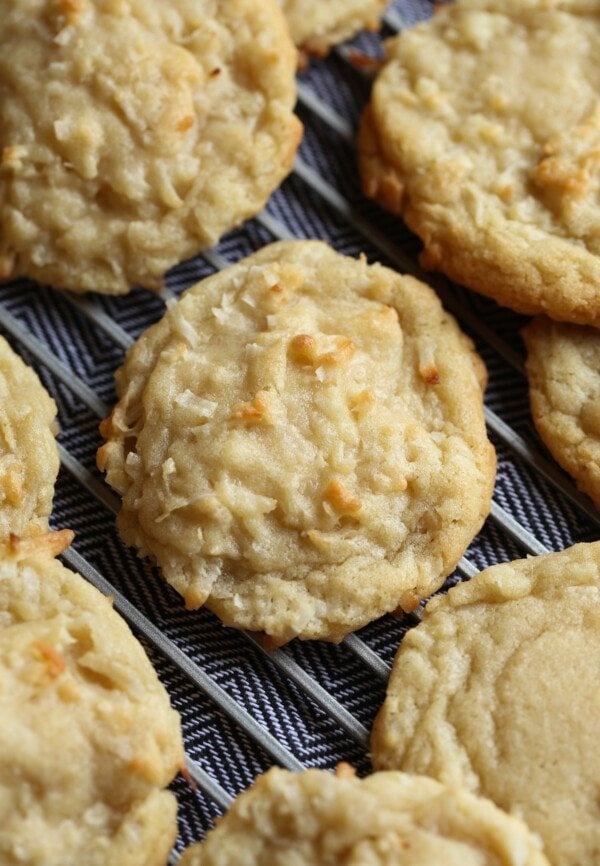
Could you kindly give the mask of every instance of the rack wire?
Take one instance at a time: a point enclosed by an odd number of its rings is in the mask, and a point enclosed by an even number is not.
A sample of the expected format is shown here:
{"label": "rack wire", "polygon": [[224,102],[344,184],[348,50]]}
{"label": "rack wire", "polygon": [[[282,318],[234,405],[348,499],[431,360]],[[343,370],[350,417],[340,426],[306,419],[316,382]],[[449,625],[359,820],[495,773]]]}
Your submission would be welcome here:
{"label": "rack wire", "polygon": [[[405,631],[420,621],[418,611],[400,621],[388,616],[345,639],[340,646],[298,642],[268,653],[256,635],[225,629],[207,611],[185,612],[178,596],[120,542],[113,525],[120,503],[98,474],[93,460],[100,441],[96,427],[114,401],[113,374],[125,351],[143,329],[162,315],[165,300],[202,278],[274,239],[319,236],[341,251],[354,255],[364,250],[369,257],[430,282],[475,341],[491,372],[485,419],[499,455],[499,472],[490,518],[445,586],[470,577],[485,565],[527,554],[538,554],[597,536],[600,516],[539,445],[529,419],[518,328],[523,319],[421,270],[417,262],[418,244],[400,223],[361,197],[352,149],[358,115],[367,98],[369,83],[343,47],[302,74],[299,86],[299,112],[307,130],[292,176],[272,198],[264,212],[210,250],[173,270],[161,297],[137,290],[126,298],[82,297],[39,287],[23,279],[0,287],[0,326],[11,343],[34,366],[59,405],[61,474],[57,485],[53,526],[75,528],[76,543],[63,555],[67,564],[115,600],[115,608],[126,618],[147,649],[183,718],[188,773],[198,790],[179,779],[174,785],[180,804],[180,834],[177,849],[201,836],[219,811],[261,771],[274,763],[295,770],[308,766],[330,767],[345,759],[368,771],[368,729],[382,699],[392,657]],[[384,31],[388,36],[430,13],[428,0],[396,0],[384,17]],[[379,47],[376,36],[362,36],[357,48],[373,54]]]}

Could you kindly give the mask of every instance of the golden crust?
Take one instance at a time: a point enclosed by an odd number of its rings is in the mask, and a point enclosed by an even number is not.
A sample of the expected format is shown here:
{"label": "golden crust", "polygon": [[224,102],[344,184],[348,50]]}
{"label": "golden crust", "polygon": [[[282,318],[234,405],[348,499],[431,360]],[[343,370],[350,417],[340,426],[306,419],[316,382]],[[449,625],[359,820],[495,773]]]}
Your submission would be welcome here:
{"label": "golden crust", "polygon": [[181,765],[183,756],[179,719],[142,648],[107,598],[53,558],[73,536],[69,530],[19,542],[13,538],[0,553],[0,759],[0,861],[7,864],[26,863],[30,866],[75,866],[84,862],[104,866],[164,866],[176,835],[176,801],[165,789]]}
{"label": "golden crust", "polygon": [[519,814],[542,839],[547,857],[557,866],[594,863],[600,846],[597,793],[600,776],[600,755],[595,745],[600,733],[600,699],[596,683],[600,660],[600,547],[598,543],[577,545],[562,552],[494,566],[427,603],[422,623],[406,635],[395,660],[385,702],[374,725],[371,746],[374,767],[427,774],[446,784],[456,784],[487,797],[508,812]]}
{"label": "golden crust", "polygon": [[[294,114],[296,54],[283,15],[273,0],[175,0],[167,5],[159,0],[88,0],[56,3],[34,0],[28,4],[0,3],[3,20],[3,49],[0,59],[0,278],[22,274],[71,290],[124,294],[134,284],[160,289],[163,272],[179,261],[216,242],[224,232],[261,209],[269,195],[291,169],[302,128]],[[42,87],[48,99],[37,98]]]}
{"label": "golden crust", "polygon": [[544,4],[526,0],[460,0],[440,9],[432,20],[409,30],[387,43],[387,61],[375,85],[370,105],[364,115],[359,140],[359,157],[365,193],[402,217],[424,242],[423,264],[524,313],[544,313],[558,320],[600,325],[600,161],[600,21],[596,5],[575,0],[556,0]]}
{"label": "golden crust", "polygon": [[4,339],[0,338],[0,542],[7,539],[11,533],[20,536],[30,536],[45,532],[48,527],[48,519],[51,509],[55,482],[59,467],[59,457],[55,438],[56,428],[56,405],[43,387],[36,374],[13,351]]}
{"label": "golden crust", "polygon": [[0,554],[3,559],[8,558],[16,562],[38,556],[48,556],[53,558],[59,555],[72,543],[74,536],[73,530],[50,531],[42,535],[37,535],[30,538],[23,538],[11,533],[7,541],[0,541]]}
{"label": "golden crust", "polygon": [[482,400],[482,363],[428,286],[377,265],[347,258],[316,241],[277,243],[194,287],[139,339],[116,378],[120,400],[101,430],[108,440],[97,456],[110,484],[124,497],[117,525],[126,541],[157,560],[167,580],[183,595],[189,608],[205,603],[229,624],[268,633],[279,645],[295,636],[335,640],[414,597],[422,598],[435,590],[456,564],[488,512],[495,471],[495,455],[485,433]]}
{"label": "golden crust", "polygon": [[229,811],[203,842],[185,851],[179,866],[259,866],[292,862],[297,866],[319,866],[336,863],[360,866],[478,866],[548,866],[539,842],[518,819],[505,814],[490,802],[454,787],[446,787],[430,779],[393,772],[377,773],[365,779],[358,779],[347,765],[340,765],[335,775],[317,769],[295,774],[275,768],[257,779],[251,788],[236,799]]}
{"label": "golden crust", "polygon": [[544,442],[560,465],[574,477],[579,488],[590,496],[596,505],[600,508],[600,334],[596,329],[556,322],[541,318],[531,322],[522,332],[528,352],[526,367],[530,390],[531,411],[537,429]]}
{"label": "golden crust", "polygon": [[332,46],[350,38],[362,29],[376,30],[379,26],[380,15],[389,0],[279,0],[289,25],[291,34],[295,44],[308,54],[324,56]]}

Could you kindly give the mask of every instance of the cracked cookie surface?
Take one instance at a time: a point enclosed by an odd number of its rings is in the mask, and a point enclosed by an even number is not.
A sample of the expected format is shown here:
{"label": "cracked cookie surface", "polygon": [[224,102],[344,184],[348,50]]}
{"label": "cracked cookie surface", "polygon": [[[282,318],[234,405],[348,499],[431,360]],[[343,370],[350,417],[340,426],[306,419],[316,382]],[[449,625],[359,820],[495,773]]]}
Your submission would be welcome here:
{"label": "cracked cookie surface", "polygon": [[294,113],[296,54],[283,16],[274,0],[176,0],[167,4],[157,0],[32,0],[26,3],[0,2],[3,50],[0,56],[0,277],[26,275],[65,289],[121,294],[135,284],[159,289],[164,272],[176,263],[214,244],[225,231],[258,212],[291,167],[302,128]]}
{"label": "cracked cookie surface", "polygon": [[546,855],[555,866],[596,863],[600,845],[600,823],[598,819],[598,791],[600,783],[600,753],[596,746],[600,732],[600,696],[596,685],[600,661],[600,543],[576,545],[566,551],[495,566],[428,603],[422,623],[407,633],[395,661],[385,702],[376,721],[371,742],[374,767],[426,774],[448,784],[461,785],[492,800],[504,810],[521,816],[542,839]]}
{"label": "cracked cookie surface", "polygon": [[98,464],[124,501],[117,523],[124,540],[156,560],[165,576],[192,608],[205,604],[228,624],[268,633],[279,644],[296,636],[334,640],[399,606],[409,609],[438,587],[453,568],[488,513],[495,472],[495,455],[485,433],[482,398],[486,370],[470,344],[428,286],[380,266],[344,257],[318,241],[276,243],[195,286],[137,341],[117,375],[118,404],[101,429],[108,441],[98,453]]}
{"label": "cracked cookie surface", "polygon": [[53,557],[67,546],[73,533],[62,531],[0,545],[0,758],[0,860],[4,866],[115,866],[165,866],[176,835],[176,802],[173,793],[164,790],[182,764],[183,753],[179,720],[143,649],[107,598]]}
{"label": "cracked cookie surface", "polygon": [[555,458],[575,479],[579,488],[592,498],[596,506],[600,508],[600,332],[594,328],[555,322],[539,317],[522,331],[528,352],[526,367],[529,384],[532,416],[539,434]]}
{"label": "cracked cookie surface", "polygon": [[432,19],[387,42],[387,61],[374,86],[371,102],[364,116],[360,138],[360,158],[365,192],[402,217],[424,242],[423,263],[516,310],[584,324],[600,324],[600,9],[593,0],[463,0],[439,8]]}
{"label": "cracked cookie surface", "polygon": [[343,864],[347,866],[455,866],[548,866],[539,842],[520,820],[507,815],[488,801],[454,787],[445,786],[431,779],[394,772],[377,773],[364,779],[355,778],[350,767],[341,765],[335,775],[317,769],[295,774],[275,768],[260,777],[249,790],[238,797],[226,815],[203,843],[193,846],[184,853],[180,866],[286,866],[293,860],[294,866],[321,866]]}

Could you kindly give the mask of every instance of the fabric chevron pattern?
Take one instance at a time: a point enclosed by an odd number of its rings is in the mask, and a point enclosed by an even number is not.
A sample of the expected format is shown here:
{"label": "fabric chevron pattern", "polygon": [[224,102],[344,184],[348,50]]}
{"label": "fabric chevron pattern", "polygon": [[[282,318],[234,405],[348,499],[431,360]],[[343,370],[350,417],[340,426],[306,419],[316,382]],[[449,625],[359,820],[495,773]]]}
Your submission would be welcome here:
{"label": "fabric chevron pattern", "polygon": [[[58,480],[52,526],[76,531],[74,549],[180,651],[224,692],[212,696],[159,648],[145,627],[133,624],[182,717],[187,756],[229,795],[234,795],[275,762],[330,769],[343,760],[356,765],[360,774],[370,771],[365,736],[383,699],[386,671],[405,631],[418,621],[414,616],[401,621],[387,617],[364,628],[358,636],[362,644],[294,643],[271,656],[240,632],[225,628],[208,611],[185,612],[180,597],[119,541],[114,525],[114,497],[95,468],[95,453],[101,442],[97,424],[115,399],[113,375],[127,345],[164,312],[165,298],[138,289],[123,298],[97,297],[74,298],[22,280],[0,286],[0,332],[35,370],[58,404],[63,466]],[[419,242],[397,220],[361,196],[353,137],[371,82],[345,46],[300,74],[299,114],[306,130],[296,169],[270,201],[263,215],[226,236],[214,251],[175,267],[166,278],[167,291],[177,295],[224,262],[233,262],[281,236],[320,237],[342,252],[418,273]],[[518,332],[526,319],[436,277],[434,282],[446,304],[473,337],[489,368],[490,382],[486,398],[490,434],[499,454],[494,512],[466,554],[467,564],[447,580],[447,586],[486,566],[536,551],[536,544],[554,550],[598,536],[600,518],[553,464],[537,438],[530,419],[522,363],[524,352]],[[173,784],[180,803],[178,850],[201,837],[222,808],[201,786],[196,791],[181,777]],[[384,20],[383,35],[391,35],[399,22],[408,25],[432,13],[429,0],[395,0]],[[364,33],[351,44],[355,52],[380,53],[380,36]],[[224,706],[223,693],[248,715],[236,718]],[[549,479],[538,472],[540,466],[555,475]],[[272,739],[256,733],[248,719]]]}

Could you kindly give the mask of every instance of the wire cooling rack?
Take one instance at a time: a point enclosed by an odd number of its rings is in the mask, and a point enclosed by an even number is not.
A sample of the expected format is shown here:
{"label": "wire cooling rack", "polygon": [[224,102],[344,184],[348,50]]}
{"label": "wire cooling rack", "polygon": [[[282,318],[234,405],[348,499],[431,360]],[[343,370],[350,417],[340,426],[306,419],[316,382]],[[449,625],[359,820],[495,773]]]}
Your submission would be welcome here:
{"label": "wire cooling rack", "polygon": [[[417,263],[420,243],[395,219],[361,196],[354,150],[355,129],[371,85],[356,52],[379,53],[381,37],[365,34],[300,75],[298,111],[306,129],[294,171],[258,217],[226,237],[217,247],[169,272],[162,297],[138,289],[125,298],[73,296],[21,280],[0,286],[0,329],[40,377],[59,405],[61,471],[57,485],[52,526],[76,530],[75,543],[63,556],[67,564],[109,595],[140,638],[182,717],[189,775],[196,787],[180,778],[172,785],[179,799],[179,837],[172,863],[183,846],[200,838],[231,799],[273,763],[289,768],[332,767],[342,759],[368,773],[368,730],[383,698],[389,667],[404,632],[418,622],[419,611],[400,620],[387,616],[336,645],[297,642],[268,653],[255,636],[223,627],[209,611],[185,612],[181,598],[120,541],[113,524],[119,502],[95,469],[95,453],[101,442],[96,428],[115,400],[113,375],[131,341],[163,314],[165,301],[207,275],[279,238],[321,237],[342,253],[359,254],[428,280],[475,341],[491,375],[485,403],[488,432],[498,452],[498,475],[490,517],[444,587],[467,578],[489,564],[563,548],[573,543],[598,537],[600,516],[544,452],[531,425],[523,367],[523,348],[517,333],[525,319],[435,276],[423,274]],[[389,36],[431,13],[429,0],[396,0],[385,14],[382,35]]]}

